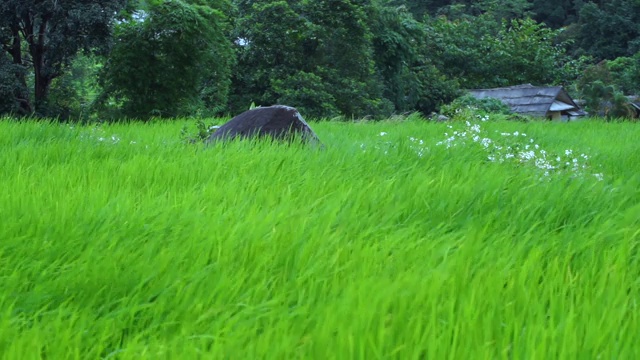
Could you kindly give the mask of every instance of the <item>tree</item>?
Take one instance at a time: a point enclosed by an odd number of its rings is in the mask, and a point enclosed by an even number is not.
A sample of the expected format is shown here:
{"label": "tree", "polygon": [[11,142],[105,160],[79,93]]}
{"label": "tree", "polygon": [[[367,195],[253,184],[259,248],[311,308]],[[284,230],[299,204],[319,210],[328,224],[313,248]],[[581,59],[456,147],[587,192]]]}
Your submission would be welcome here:
{"label": "tree", "polygon": [[313,19],[317,29],[316,33],[322,41],[316,49],[314,55],[324,69],[320,72],[326,74],[326,78],[332,89],[336,99],[336,106],[343,116],[389,116],[391,111],[391,103],[382,97],[383,86],[382,79],[375,73],[375,62],[372,44],[373,34],[369,25],[368,16],[370,9],[374,6],[371,0],[326,0],[322,1],[306,0],[304,14]]}
{"label": "tree", "polygon": [[454,14],[475,16],[489,12],[493,14],[498,19],[505,19],[510,20],[516,18],[522,18],[528,15],[532,5],[529,0],[452,0],[392,0],[387,3],[392,6],[400,6],[404,7],[414,15],[415,19],[422,20],[425,15],[429,16],[446,15],[450,17]]}
{"label": "tree", "polygon": [[611,0],[599,4],[592,2],[586,4],[580,9],[579,30],[577,37],[577,43],[581,49],[589,55],[593,56],[597,61],[605,59],[614,59],[621,56],[631,56],[640,49],[640,1],[634,0]]}
{"label": "tree", "polygon": [[583,4],[581,0],[533,0],[531,11],[535,14],[534,19],[539,22],[543,23],[552,28],[557,29],[577,21],[579,11]]}
{"label": "tree", "polygon": [[97,81],[97,76],[102,64],[103,59],[98,56],[89,56],[82,54],[78,54],[65,71],[63,75],[53,80],[50,89],[50,95],[48,99],[48,110],[59,119],[64,121],[72,119],[75,121],[86,121],[97,116],[92,111],[92,105],[101,90]]}
{"label": "tree", "polygon": [[436,111],[441,104],[448,102],[457,96],[458,85],[456,81],[446,78],[433,64],[426,40],[427,36],[423,24],[413,18],[410,12],[405,7],[392,7],[377,3],[369,17],[370,25],[373,35],[374,58],[378,73],[382,76],[384,83],[384,89],[383,96],[393,103],[395,111],[400,113],[418,110],[426,114]]}
{"label": "tree", "polygon": [[420,20],[426,15],[435,15],[439,9],[451,3],[451,0],[392,0],[388,2],[390,6],[398,7],[401,6],[405,8],[413,15],[416,20]]}
{"label": "tree", "polygon": [[602,116],[607,119],[616,118],[628,118],[632,117],[634,112],[629,101],[619,89],[614,84],[606,84],[600,79],[586,85],[582,90],[585,99],[587,111]]}
{"label": "tree", "polygon": [[[109,47],[114,21],[127,4],[128,0],[73,0],[61,1],[39,0],[3,0],[0,4],[0,50],[3,56],[9,56],[13,65],[19,69],[15,74],[19,89],[13,93],[22,114],[35,112],[41,115],[47,114],[46,105],[52,81],[61,76],[79,51],[105,53]],[[28,82],[33,82],[33,99],[26,90]],[[28,75],[33,77],[32,81],[27,80]],[[26,71],[30,68],[31,72]]]}
{"label": "tree", "polygon": [[[283,91],[288,91],[285,87],[290,80],[300,92],[312,94],[318,90],[325,93],[323,80],[315,71],[318,63],[313,57],[320,41],[316,33],[316,28],[309,18],[299,15],[302,5],[297,1],[291,2],[283,1],[265,2],[244,0],[237,4],[238,15],[235,22],[233,35],[235,39],[234,43],[237,56],[237,67],[232,76],[231,111],[238,112],[246,110],[252,102],[258,105],[270,105],[278,103]],[[316,109],[323,107],[335,109],[334,98],[321,94],[316,99],[323,99],[329,103],[312,107]],[[303,112],[313,111],[311,107],[296,105]],[[305,84],[314,80],[314,89],[306,89]],[[275,88],[271,82],[280,80]],[[338,113],[324,113],[330,116]]]}
{"label": "tree", "polygon": [[607,68],[611,75],[612,82],[624,93],[631,95],[636,95],[640,94],[640,51],[631,57],[619,57],[606,63]]}
{"label": "tree", "polygon": [[0,53],[0,114],[13,114],[19,112],[20,107],[17,99],[17,95],[25,92],[26,89],[22,89],[19,82],[17,80],[20,74],[19,73],[22,69],[11,62],[10,58],[3,53]]}
{"label": "tree", "polygon": [[271,2],[243,1],[238,3],[238,17],[235,28],[236,48],[238,56],[238,67],[234,73],[232,107],[236,111],[244,110],[249,104],[268,105],[286,102],[315,117],[380,115],[391,112],[391,104],[382,97],[382,80],[376,73],[372,45],[372,35],[367,19],[368,11],[372,5],[368,0],[292,0]]}
{"label": "tree", "polygon": [[217,7],[168,0],[149,4],[147,11],[138,11],[131,20],[121,23],[116,29],[114,46],[100,76],[104,91],[99,100],[100,104],[109,108],[108,103],[122,108],[121,115],[134,118],[147,119],[152,116],[173,117],[204,110],[214,113],[224,109],[226,105],[232,59],[231,44],[225,34],[227,24],[223,11],[229,3],[224,0],[210,5]]}
{"label": "tree", "polygon": [[616,83],[617,77],[611,70],[609,61],[603,61],[599,63],[591,66],[586,69],[576,83],[577,89],[581,94],[585,100],[587,111],[595,115],[599,115],[606,118],[625,117],[630,117],[633,113],[629,100],[620,89],[620,86]]}
{"label": "tree", "polygon": [[471,88],[505,86],[527,83],[546,84],[554,84],[566,80],[566,74],[571,71],[568,67],[572,64],[562,44],[554,44],[557,32],[530,19],[515,19],[511,21],[497,22],[490,13],[474,17],[468,17],[454,21],[441,17],[428,22],[431,51],[437,60],[438,68],[451,78],[458,78],[462,87]]}

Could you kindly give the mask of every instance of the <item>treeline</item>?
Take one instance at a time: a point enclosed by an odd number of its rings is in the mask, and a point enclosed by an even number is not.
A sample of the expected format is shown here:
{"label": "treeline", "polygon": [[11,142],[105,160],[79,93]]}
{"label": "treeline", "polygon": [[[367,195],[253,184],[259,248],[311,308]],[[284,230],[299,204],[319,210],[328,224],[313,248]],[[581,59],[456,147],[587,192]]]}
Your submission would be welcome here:
{"label": "treeline", "polygon": [[361,117],[382,118],[394,114],[418,111],[428,115],[461,94],[463,89],[532,83],[538,85],[565,85],[576,97],[583,97],[592,111],[597,111],[601,103],[615,104],[613,113],[624,112],[625,95],[640,93],[640,2],[636,0],[585,1],[577,0],[485,0],[481,1],[401,0],[291,0],[269,1],[239,0],[4,0],[0,5],[0,114],[82,120],[192,116],[214,116],[237,113],[255,105],[287,104],[298,107],[307,117]]}

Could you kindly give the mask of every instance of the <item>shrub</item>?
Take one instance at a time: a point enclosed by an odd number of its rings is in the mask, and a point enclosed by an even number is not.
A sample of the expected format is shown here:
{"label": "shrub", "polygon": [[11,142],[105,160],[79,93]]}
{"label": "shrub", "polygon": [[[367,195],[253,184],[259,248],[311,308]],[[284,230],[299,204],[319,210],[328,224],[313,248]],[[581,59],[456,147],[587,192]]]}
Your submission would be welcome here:
{"label": "shrub", "polygon": [[469,94],[462,95],[464,96],[459,97],[449,104],[441,107],[441,114],[451,117],[465,109],[472,109],[481,113],[493,113],[506,115],[511,114],[510,108],[500,100],[495,98],[488,98],[478,99]]}
{"label": "shrub", "polygon": [[180,137],[183,142],[191,144],[204,141],[220,127],[212,122],[208,124],[202,119],[197,119],[195,125],[195,131],[192,133],[187,125],[182,128]]}

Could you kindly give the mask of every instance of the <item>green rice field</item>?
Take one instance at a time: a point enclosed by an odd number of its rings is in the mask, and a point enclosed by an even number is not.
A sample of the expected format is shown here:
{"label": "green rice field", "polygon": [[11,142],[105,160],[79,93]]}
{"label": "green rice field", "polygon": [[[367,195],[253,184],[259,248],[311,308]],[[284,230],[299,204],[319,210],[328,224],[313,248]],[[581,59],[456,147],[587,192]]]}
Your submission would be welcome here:
{"label": "green rice field", "polygon": [[179,133],[188,120],[91,126],[0,120],[0,359],[618,359],[640,359],[640,124],[591,120],[573,123],[509,122],[499,118],[476,117],[435,124],[412,117],[404,121],[358,122],[310,122],[326,149],[248,141],[204,147],[182,141]]}

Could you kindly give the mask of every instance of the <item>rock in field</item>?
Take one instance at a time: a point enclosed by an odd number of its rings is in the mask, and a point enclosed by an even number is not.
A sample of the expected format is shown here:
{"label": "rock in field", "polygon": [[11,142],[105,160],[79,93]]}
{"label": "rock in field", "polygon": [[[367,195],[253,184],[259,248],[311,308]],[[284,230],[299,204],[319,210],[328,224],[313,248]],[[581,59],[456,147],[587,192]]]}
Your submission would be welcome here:
{"label": "rock in field", "polygon": [[321,145],[317,136],[302,117],[298,110],[290,106],[278,105],[266,107],[260,107],[246,111],[236,116],[216,130],[206,141],[207,144],[217,141],[224,140],[230,140],[236,138],[269,137],[279,141],[291,141],[297,135],[305,142],[317,145]]}

